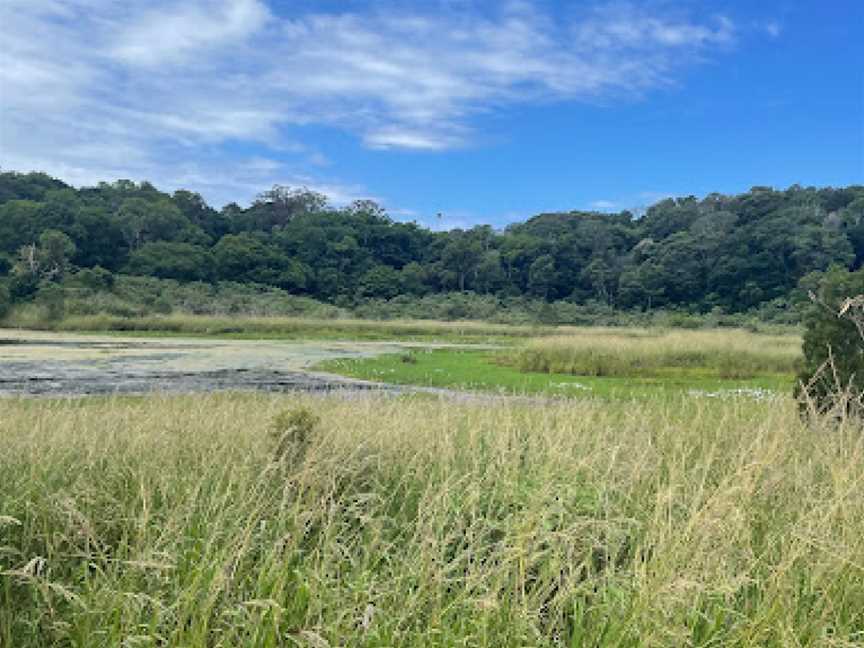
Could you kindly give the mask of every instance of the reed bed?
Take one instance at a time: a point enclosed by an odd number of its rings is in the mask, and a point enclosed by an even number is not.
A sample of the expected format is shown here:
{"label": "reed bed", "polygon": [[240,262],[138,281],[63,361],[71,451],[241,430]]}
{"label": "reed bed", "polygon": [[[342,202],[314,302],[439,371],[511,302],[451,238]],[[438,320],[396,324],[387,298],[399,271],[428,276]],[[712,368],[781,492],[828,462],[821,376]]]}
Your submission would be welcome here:
{"label": "reed bed", "polygon": [[[651,404],[466,402],[410,399],[214,395],[71,401],[1,401],[0,410],[0,644],[4,647],[257,646],[854,646],[864,642],[864,438],[859,428],[805,426],[789,401],[698,400]],[[308,422],[303,434],[277,439],[274,430],[295,419]],[[284,453],[286,439],[303,445]]]}
{"label": "reed bed", "polygon": [[400,339],[525,338],[553,331],[552,327],[500,324],[471,321],[404,320],[372,320],[335,318],[227,316],[192,315],[180,313],[137,317],[122,317],[110,315],[72,315],[54,322],[15,312],[3,321],[4,327],[40,330],[77,331],[249,337],[379,339]]}
{"label": "reed bed", "polygon": [[801,356],[801,338],[796,335],[774,335],[758,334],[739,329],[689,330],[631,329],[584,329],[532,340],[505,357],[505,361],[526,372],[556,373],[591,376],[653,377],[691,373],[727,378],[748,378],[763,374],[791,374],[797,371]]}

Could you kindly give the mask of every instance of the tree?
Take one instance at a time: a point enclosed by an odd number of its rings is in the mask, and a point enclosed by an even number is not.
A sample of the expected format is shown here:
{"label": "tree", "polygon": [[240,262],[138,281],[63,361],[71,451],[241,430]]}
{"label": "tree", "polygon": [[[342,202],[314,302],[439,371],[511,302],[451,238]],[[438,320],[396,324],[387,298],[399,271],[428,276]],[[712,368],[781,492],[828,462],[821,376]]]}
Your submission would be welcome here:
{"label": "tree", "polygon": [[399,294],[400,290],[400,276],[399,272],[389,266],[378,265],[364,273],[360,279],[359,286],[359,292],[361,296],[368,297],[388,299],[392,298]]}
{"label": "tree", "polygon": [[131,254],[125,269],[129,273],[134,274],[186,281],[195,281],[206,280],[210,278],[212,266],[212,255],[203,247],[180,242],[157,241],[145,244]]}
{"label": "tree", "polygon": [[33,294],[41,281],[60,281],[70,267],[69,259],[75,254],[75,246],[71,239],[63,233],[55,230],[46,230],[41,234],[38,244],[23,245],[18,252],[18,258],[12,270],[13,278],[11,288],[13,295],[18,298],[23,298]]}
{"label": "tree", "polygon": [[256,231],[270,232],[277,228],[283,227],[302,214],[318,213],[327,210],[327,199],[324,195],[306,188],[294,188],[275,184],[271,189],[260,194],[248,211],[243,213],[240,219],[244,227]]}
{"label": "tree", "polygon": [[614,270],[607,261],[600,257],[596,257],[584,268],[581,274],[582,279],[590,284],[597,299],[606,304],[611,304],[617,291],[618,274]]}
{"label": "tree", "polygon": [[40,204],[29,200],[13,200],[0,205],[0,252],[15,254],[23,245],[30,244],[36,241],[41,230],[39,219]]}
{"label": "tree", "polygon": [[125,263],[128,250],[120,224],[106,208],[98,205],[86,206],[78,211],[73,225],[68,233],[76,244],[77,251],[73,259],[74,264],[80,267],[89,267],[98,266],[116,271]]}
{"label": "tree", "polygon": [[212,249],[213,264],[217,278],[228,281],[263,283],[293,289],[305,284],[306,269],[302,266],[292,262],[274,246],[265,243],[250,234],[226,235]]}
{"label": "tree", "polygon": [[208,237],[182,214],[179,208],[166,198],[150,201],[136,197],[125,200],[118,211],[117,216],[127,243],[133,251],[148,242],[161,241],[170,241],[203,242]]}
{"label": "tree", "polygon": [[455,274],[458,291],[465,291],[467,277],[478,265],[481,253],[481,245],[464,232],[457,230],[454,236],[442,251],[441,258],[445,268]]}
{"label": "tree", "polygon": [[530,266],[529,273],[529,289],[535,295],[545,299],[548,297],[550,288],[555,282],[555,259],[549,254],[538,257]]}
{"label": "tree", "polygon": [[429,292],[429,287],[427,284],[427,273],[423,266],[416,262],[411,262],[402,267],[399,274],[399,284],[403,292],[417,296],[421,296]]}
{"label": "tree", "polygon": [[39,266],[39,271],[43,278],[61,280],[69,268],[71,258],[76,254],[76,246],[69,236],[57,230],[46,230],[40,235],[38,248]]}
{"label": "tree", "polygon": [[621,274],[619,285],[619,296],[621,305],[627,307],[639,307],[650,311],[654,307],[662,306],[665,302],[665,289],[663,279],[663,271],[660,265],[653,260],[649,259],[639,265],[630,267]]}

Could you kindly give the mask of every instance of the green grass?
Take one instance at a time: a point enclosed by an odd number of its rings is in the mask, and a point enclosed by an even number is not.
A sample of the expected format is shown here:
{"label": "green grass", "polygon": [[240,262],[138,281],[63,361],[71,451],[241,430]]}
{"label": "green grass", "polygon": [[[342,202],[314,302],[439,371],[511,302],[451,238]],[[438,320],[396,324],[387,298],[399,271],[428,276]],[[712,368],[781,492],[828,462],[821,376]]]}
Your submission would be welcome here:
{"label": "green grass", "polygon": [[[790,401],[650,399],[639,405],[593,401],[464,403],[424,399],[367,397],[350,399],[230,394],[225,395],[76,401],[0,401],[0,644],[3,648],[228,647],[338,646],[367,647],[723,647],[856,646],[864,642],[864,439],[859,428],[803,424]],[[308,422],[285,454],[277,433],[298,419]]]}
{"label": "green grass", "polygon": [[606,377],[527,372],[503,363],[506,358],[503,351],[431,350],[418,349],[408,354],[389,354],[370,358],[333,360],[319,364],[316,369],[360,379],[403,385],[412,385],[513,394],[611,398],[650,398],[694,391],[703,395],[722,394],[739,389],[752,390],[757,395],[763,390],[785,394],[790,393],[793,377],[788,374],[768,374],[746,379],[720,379],[710,369],[690,368],[667,370],[651,377],[637,377],[618,376]]}

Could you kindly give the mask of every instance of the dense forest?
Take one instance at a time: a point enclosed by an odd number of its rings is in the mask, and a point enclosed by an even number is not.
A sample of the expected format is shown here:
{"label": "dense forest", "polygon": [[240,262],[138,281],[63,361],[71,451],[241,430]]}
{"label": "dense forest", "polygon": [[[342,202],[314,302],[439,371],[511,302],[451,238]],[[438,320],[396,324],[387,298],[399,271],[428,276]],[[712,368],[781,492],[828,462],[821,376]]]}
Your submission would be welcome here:
{"label": "dense forest", "polygon": [[626,211],[612,214],[580,211],[541,214],[498,231],[487,225],[441,232],[391,219],[381,207],[367,200],[336,208],[317,192],[278,186],[261,194],[248,208],[232,203],[217,210],[192,191],[161,192],[149,183],[124,180],[76,189],[43,173],[4,172],[0,174],[0,300],[8,307],[80,290],[111,292],[119,279],[133,286],[135,277],[149,278],[158,291],[159,280],[172,280],[171,286],[243,285],[301,296],[350,310],[368,302],[462,293],[502,302],[519,299],[540,303],[591,304],[609,309],[635,311],[670,309],[696,313],[740,313],[771,304],[785,304],[806,275],[836,266],[857,270],[864,262],[864,186],[813,188],[796,186],[780,191],[761,186],[736,196],[712,194],[701,199],[691,196],[660,201],[638,216]]}

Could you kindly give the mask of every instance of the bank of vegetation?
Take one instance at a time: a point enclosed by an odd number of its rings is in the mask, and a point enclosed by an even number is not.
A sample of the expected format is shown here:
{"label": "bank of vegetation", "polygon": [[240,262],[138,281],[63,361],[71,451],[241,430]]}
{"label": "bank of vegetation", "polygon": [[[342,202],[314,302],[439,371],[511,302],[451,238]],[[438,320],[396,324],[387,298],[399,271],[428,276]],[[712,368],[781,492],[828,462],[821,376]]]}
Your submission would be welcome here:
{"label": "bank of vegetation", "polygon": [[741,325],[754,320],[791,324],[800,320],[798,308],[822,272],[832,266],[853,270],[864,262],[864,187],[828,188],[793,187],[780,191],[760,186],[736,196],[685,197],[660,201],[641,214],[573,211],[541,214],[498,231],[487,225],[441,232],[391,219],[381,207],[367,200],[336,208],[315,192],[274,187],[245,208],[233,203],[216,210],[195,193],[183,190],[167,194],[149,184],[124,180],[76,189],[44,174],[0,172],[0,311],[19,312],[18,318],[57,321],[67,315],[105,314],[128,318],[173,312],[210,315],[345,317],[396,319],[486,320],[505,323],[656,324],[658,318],[693,326],[722,323]]}

